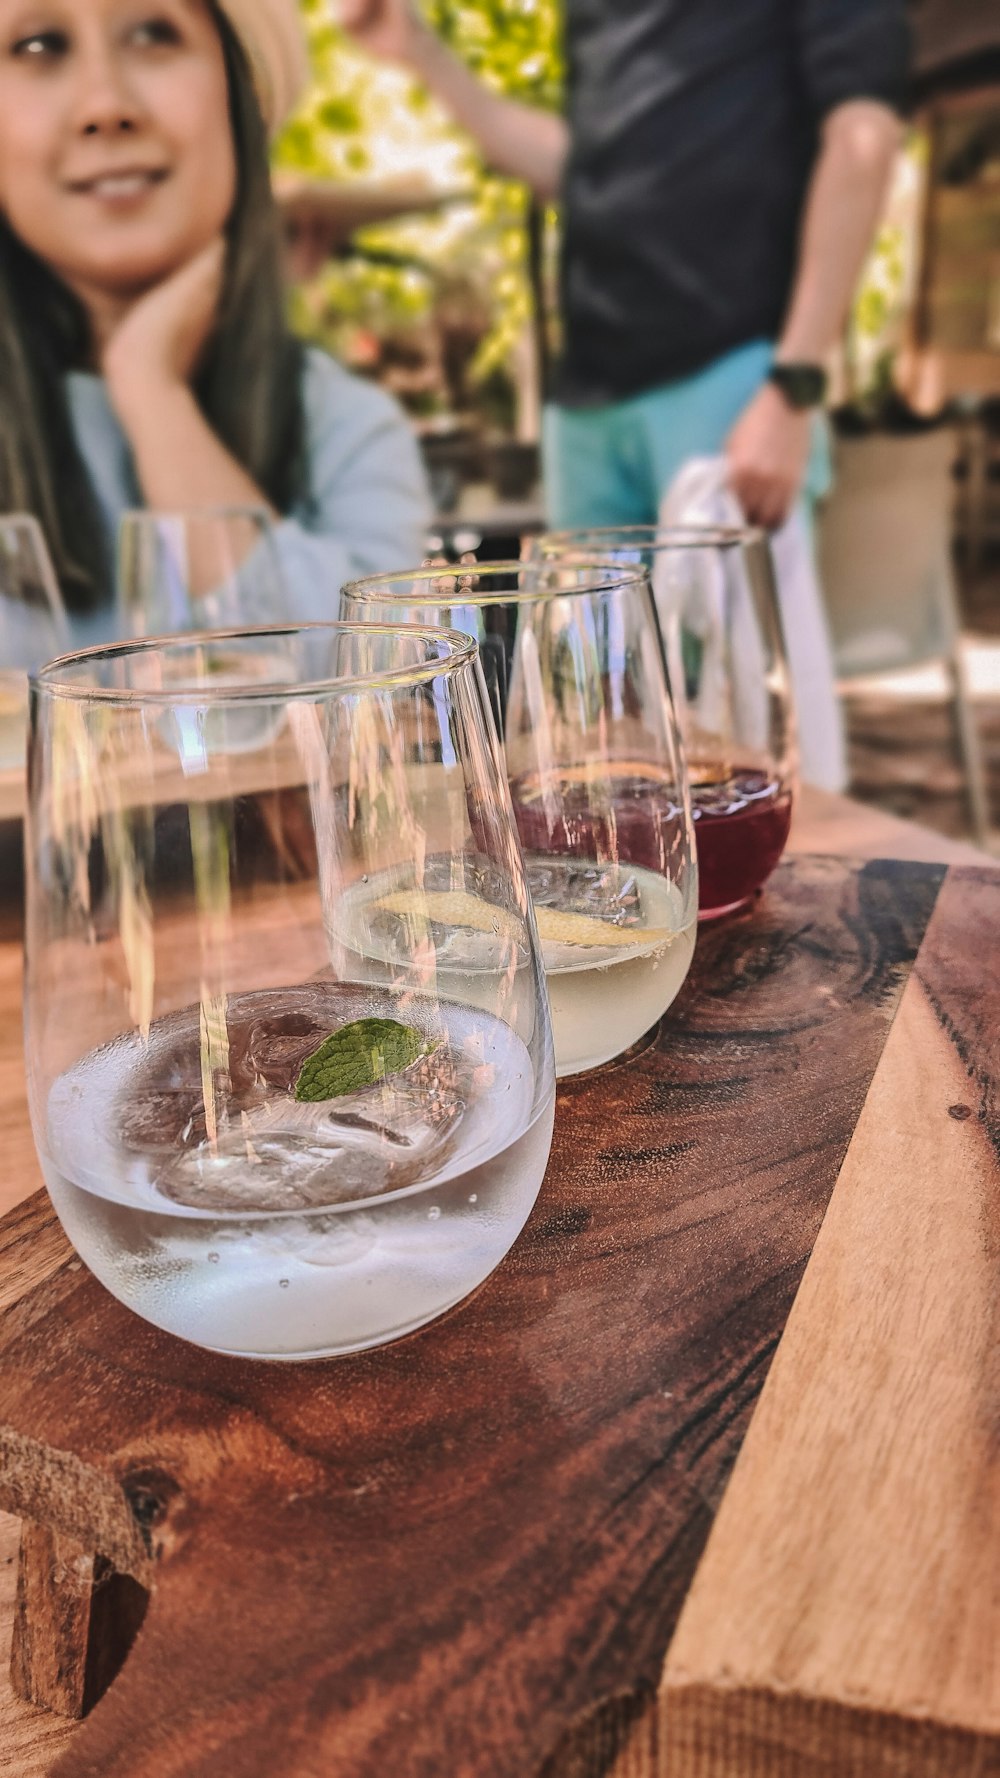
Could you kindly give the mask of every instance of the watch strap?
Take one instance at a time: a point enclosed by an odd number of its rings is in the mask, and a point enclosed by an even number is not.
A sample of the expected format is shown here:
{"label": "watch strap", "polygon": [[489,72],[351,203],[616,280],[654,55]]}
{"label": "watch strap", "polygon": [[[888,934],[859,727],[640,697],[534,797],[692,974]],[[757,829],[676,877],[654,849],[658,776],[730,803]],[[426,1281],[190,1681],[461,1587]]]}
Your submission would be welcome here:
{"label": "watch strap", "polygon": [[768,372],[768,380],[775,385],[792,408],[798,411],[802,411],[821,406],[827,393],[828,377],[824,366],[815,363],[788,361],[775,361]]}

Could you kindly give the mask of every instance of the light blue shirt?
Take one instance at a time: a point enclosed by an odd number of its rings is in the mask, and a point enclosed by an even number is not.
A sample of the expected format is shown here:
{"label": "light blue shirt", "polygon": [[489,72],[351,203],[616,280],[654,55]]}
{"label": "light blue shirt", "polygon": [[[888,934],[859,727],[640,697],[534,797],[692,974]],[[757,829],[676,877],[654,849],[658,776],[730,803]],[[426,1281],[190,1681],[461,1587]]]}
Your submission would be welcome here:
{"label": "light blue shirt", "polygon": [[[401,409],[387,393],[347,372],[323,351],[310,346],[305,355],[303,382],[309,493],[291,515],[275,524],[275,541],[294,621],[321,621],[338,617],[340,585],[356,576],[411,567],[421,561],[431,509],[416,439]],[[109,401],[103,380],[93,373],[72,372],[67,379],[67,396],[77,444],[90,475],[107,529],[109,560],[114,561],[118,523],[124,510],[144,505],[129,444]],[[68,613],[73,648],[119,639],[125,632],[110,587],[107,604],[92,613]]]}

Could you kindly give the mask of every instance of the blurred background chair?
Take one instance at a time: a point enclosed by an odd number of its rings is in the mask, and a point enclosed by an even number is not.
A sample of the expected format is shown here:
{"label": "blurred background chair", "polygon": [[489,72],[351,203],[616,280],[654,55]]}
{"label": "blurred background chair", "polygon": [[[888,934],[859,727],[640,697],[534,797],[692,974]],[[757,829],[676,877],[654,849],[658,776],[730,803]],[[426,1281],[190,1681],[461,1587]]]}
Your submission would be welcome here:
{"label": "blurred background chair", "polygon": [[965,565],[971,574],[982,572],[990,548],[1000,543],[1000,400],[994,399],[977,403],[972,411],[962,417],[959,429],[960,455],[957,467],[958,485],[955,506],[955,540],[962,550]]}
{"label": "blurred background chair", "polygon": [[[940,668],[940,692],[951,702],[973,828],[977,842],[986,847],[990,832],[989,800],[981,746],[963,651],[951,561],[952,468],[956,442],[949,426],[903,437],[875,436],[838,440],[835,488],[822,512],[818,536],[819,561],[840,690],[862,689],[874,677],[934,665]],[[926,696],[926,673],[916,695]]]}

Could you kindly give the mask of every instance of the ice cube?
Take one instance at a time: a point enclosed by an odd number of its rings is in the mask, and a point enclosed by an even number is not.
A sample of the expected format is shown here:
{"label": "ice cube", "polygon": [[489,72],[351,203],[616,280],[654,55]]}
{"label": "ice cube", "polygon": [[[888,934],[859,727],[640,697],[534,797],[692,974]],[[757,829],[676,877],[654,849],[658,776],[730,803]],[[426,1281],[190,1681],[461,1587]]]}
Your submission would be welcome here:
{"label": "ice cube", "polygon": [[247,1029],[245,1047],[246,1060],[255,1076],[271,1085],[290,1091],[305,1059],[315,1051],[329,1034],[330,1022],[300,1011],[257,1019]]}
{"label": "ice cube", "polygon": [[569,858],[530,856],[526,857],[526,874],[529,888],[536,907],[546,907],[560,913],[577,913],[624,926],[632,925],[641,919],[642,911],[640,893],[634,873],[626,866],[610,863],[605,865]]}
{"label": "ice cube", "polygon": [[205,1122],[202,1094],[188,1089],[175,1090],[154,1086],[132,1092],[116,1112],[117,1131],[123,1145],[138,1152],[150,1153],[175,1149],[187,1141],[205,1139]]}
{"label": "ice cube", "polygon": [[447,1044],[377,1085],[327,1101],[299,1104],[289,1093],[271,1092],[264,1101],[231,1118],[215,1140],[177,1155],[156,1179],[159,1191],[173,1201],[200,1210],[224,1212],[294,1211],[338,1204],[397,1190],[435,1172],[444,1162],[469,1101],[482,1087],[473,1077],[473,1065],[456,1056]]}

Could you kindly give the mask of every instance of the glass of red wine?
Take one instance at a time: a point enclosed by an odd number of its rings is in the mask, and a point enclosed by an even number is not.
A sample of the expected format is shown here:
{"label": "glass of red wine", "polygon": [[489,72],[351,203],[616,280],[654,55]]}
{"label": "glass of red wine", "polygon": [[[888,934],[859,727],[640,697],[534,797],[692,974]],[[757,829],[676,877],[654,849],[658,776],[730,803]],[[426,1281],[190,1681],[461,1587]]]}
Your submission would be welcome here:
{"label": "glass of red wine", "polygon": [[644,566],[651,579],[670,687],[687,757],[699,867],[699,919],[710,920],[745,907],[771,874],[783,852],[790,827],[797,766],[794,709],[769,544],[765,533],[748,527],[631,527],[591,527],[547,534],[533,541],[532,554],[537,560],[578,560],[582,557]]}

